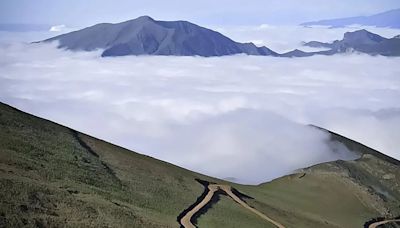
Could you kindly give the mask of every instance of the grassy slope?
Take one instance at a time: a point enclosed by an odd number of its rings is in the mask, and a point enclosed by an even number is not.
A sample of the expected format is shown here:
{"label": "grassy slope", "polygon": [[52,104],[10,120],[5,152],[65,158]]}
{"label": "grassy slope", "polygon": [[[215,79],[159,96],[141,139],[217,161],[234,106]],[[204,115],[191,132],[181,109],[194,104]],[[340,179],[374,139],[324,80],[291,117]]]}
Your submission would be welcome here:
{"label": "grassy slope", "polygon": [[[183,210],[193,203],[203,190],[202,186],[193,179],[198,178],[218,182],[218,180],[201,175],[143,155],[138,154],[82,134],[77,134],[79,138],[93,150],[94,154],[79,143],[72,130],[45,120],[20,112],[0,103],[0,190],[0,226],[19,227],[23,226],[32,227],[44,225],[61,226],[66,222],[69,227],[97,227],[102,226],[125,227],[177,227],[176,217]],[[235,219],[225,221],[226,226],[235,224]]]}
{"label": "grassy slope", "polygon": [[[195,201],[204,188],[193,179],[198,178],[221,183],[222,181],[201,175],[149,157],[135,153],[105,142],[73,131],[67,128],[21,112],[0,103],[0,190],[0,227],[7,225],[13,227],[25,226],[30,227],[49,225],[53,226],[88,227],[110,226],[117,227],[177,227],[176,216]],[[250,186],[234,185],[238,189],[256,199],[248,203],[289,227],[355,227],[372,218],[391,213],[396,216],[398,207],[400,175],[398,165],[370,156],[365,156],[357,162],[338,162],[323,164],[304,170],[305,176],[301,179],[297,173],[259,186]],[[199,218],[199,225],[206,227],[234,227],[240,224],[249,224],[253,227],[269,227],[266,223],[223,196],[221,201]],[[394,179],[383,179],[382,175],[393,177],[388,173],[395,175]],[[381,195],[374,194],[379,190]],[[361,146],[358,150],[366,149]]]}
{"label": "grassy slope", "polygon": [[400,216],[400,169],[398,161],[346,138],[333,134],[332,139],[346,144],[364,155],[355,161],[339,161],[320,164],[303,170],[299,173],[279,178],[271,182],[256,186],[237,187],[242,191],[258,199],[249,203],[265,213],[278,218],[283,218],[282,223],[290,227],[362,227],[365,222],[379,216],[391,218]]}
{"label": "grassy slope", "polygon": [[209,209],[205,215],[201,216],[198,223],[198,227],[226,227],[226,221],[233,220],[237,221],[236,223],[228,227],[237,228],[249,227],[254,228],[272,228],[276,227],[272,224],[268,223],[263,220],[258,218],[258,216],[247,210],[242,208],[243,207],[235,202],[230,198],[228,196],[222,195],[220,199],[217,204],[213,205],[211,209]]}

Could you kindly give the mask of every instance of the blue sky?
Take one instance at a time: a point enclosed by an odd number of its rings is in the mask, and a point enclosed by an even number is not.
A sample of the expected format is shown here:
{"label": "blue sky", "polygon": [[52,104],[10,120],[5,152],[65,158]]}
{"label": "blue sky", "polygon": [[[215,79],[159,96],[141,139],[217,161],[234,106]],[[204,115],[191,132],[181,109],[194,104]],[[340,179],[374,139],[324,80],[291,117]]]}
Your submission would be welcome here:
{"label": "blue sky", "polygon": [[105,0],[64,0],[60,1],[48,0],[1,0],[0,5],[0,23],[64,24],[72,26],[83,26],[101,22],[117,22],[135,18],[142,15],[150,15],[156,19],[171,20],[182,19],[205,25],[242,25],[271,24],[298,24],[306,21],[320,19],[364,15],[368,15],[400,7],[400,0],[394,0],[305,0],[301,1],[295,0],[249,0],[245,1],[225,0],[206,0],[198,1],[188,0],[184,1],[172,0],[167,1],[153,0],[140,1],[124,0],[115,1]]}

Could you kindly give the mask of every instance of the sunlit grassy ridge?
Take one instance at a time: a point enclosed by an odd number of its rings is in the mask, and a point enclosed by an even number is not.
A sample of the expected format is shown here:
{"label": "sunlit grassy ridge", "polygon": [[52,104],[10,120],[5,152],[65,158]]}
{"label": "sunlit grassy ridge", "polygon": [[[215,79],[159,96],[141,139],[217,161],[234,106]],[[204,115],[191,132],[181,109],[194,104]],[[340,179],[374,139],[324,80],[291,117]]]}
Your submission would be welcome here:
{"label": "sunlit grassy ridge", "polygon": [[[255,199],[246,199],[249,204],[288,227],[358,227],[371,218],[382,216],[393,216],[399,214],[399,183],[400,171],[396,161],[383,155],[365,155],[357,161],[327,163],[304,169],[301,173],[288,176],[257,186],[245,186],[226,182],[189,171],[165,162],[133,152],[22,112],[0,103],[0,227],[55,227],[59,226],[76,227],[178,227],[177,216],[195,201],[204,189],[194,178],[231,185]],[[267,223],[245,210],[224,195],[220,201],[198,219],[198,227],[271,227]],[[336,139],[355,146],[358,151],[371,154],[376,152],[361,145],[336,135]]]}
{"label": "sunlit grassy ridge", "polygon": [[[1,213],[9,226],[20,226],[26,224],[62,225],[67,220],[67,224],[71,226],[117,226],[176,227],[176,216],[203,191],[202,186],[195,182],[194,177],[208,178],[161,161],[131,152],[121,148],[73,131],[65,127],[22,113],[4,105],[0,105],[0,159]],[[78,142],[77,137],[89,145],[98,156],[91,153]]]}

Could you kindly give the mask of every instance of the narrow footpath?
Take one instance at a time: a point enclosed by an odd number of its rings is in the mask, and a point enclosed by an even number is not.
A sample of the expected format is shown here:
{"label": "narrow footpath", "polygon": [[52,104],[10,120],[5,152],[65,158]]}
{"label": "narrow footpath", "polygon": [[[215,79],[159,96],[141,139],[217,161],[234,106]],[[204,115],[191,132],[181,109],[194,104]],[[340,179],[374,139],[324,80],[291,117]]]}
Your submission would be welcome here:
{"label": "narrow footpath", "polygon": [[373,223],[368,226],[368,228],[377,228],[381,225],[383,225],[387,223],[398,222],[400,222],[400,219],[394,219],[390,220],[386,220]]}
{"label": "narrow footpath", "polygon": [[223,191],[236,202],[253,213],[257,215],[261,218],[275,225],[276,227],[281,228],[285,228],[283,225],[267,216],[259,211],[251,207],[239,197],[235,194],[232,192],[232,188],[230,186],[226,185],[212,184],[208,185],[208,190],[209,190],[207,194],[202,201],[201,201],[196,205],[181,218],[179,222],[183,227],[188,228],[196,228],[196,227],[191,221],[192,217],[200,210],[210,202],[213,196],[218,190],[222,190]]}

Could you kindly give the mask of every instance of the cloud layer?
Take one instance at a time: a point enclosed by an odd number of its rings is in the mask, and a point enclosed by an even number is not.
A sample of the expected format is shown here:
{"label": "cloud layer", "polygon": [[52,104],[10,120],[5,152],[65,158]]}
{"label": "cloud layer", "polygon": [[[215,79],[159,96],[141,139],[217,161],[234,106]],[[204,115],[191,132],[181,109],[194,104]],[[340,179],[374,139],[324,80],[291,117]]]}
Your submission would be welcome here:
{"label": "cloud layer", "polygon": [[394,157],[400,158],[400,79],[399,58],[374,57],[363,55],[316,56],[307,58],[283,58],[244,56],[240,55],[218,58],[178,57],[137,57],[99,58],[99,52],[75,53],[56,49],[54,45],[2,44],[0,48],[0,100],[32,113],[55,121],[112,142],[181,166],[213,176],[233,179],[242,183],[258,183],[287,174],[296,169],[324,161],[354,158],[343,148],[336,152],[326,144],[328,136],[302,124],[314,124],[341,133]]}

